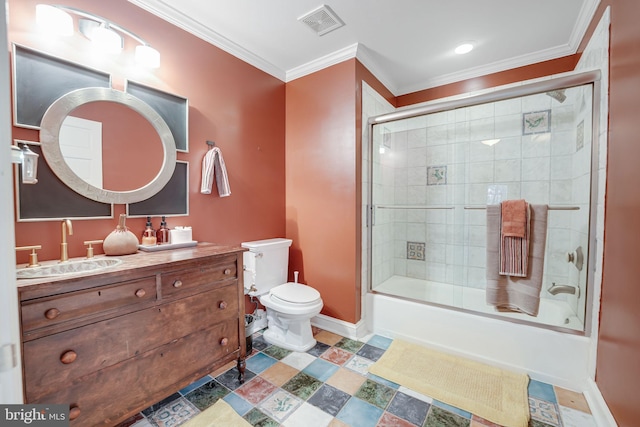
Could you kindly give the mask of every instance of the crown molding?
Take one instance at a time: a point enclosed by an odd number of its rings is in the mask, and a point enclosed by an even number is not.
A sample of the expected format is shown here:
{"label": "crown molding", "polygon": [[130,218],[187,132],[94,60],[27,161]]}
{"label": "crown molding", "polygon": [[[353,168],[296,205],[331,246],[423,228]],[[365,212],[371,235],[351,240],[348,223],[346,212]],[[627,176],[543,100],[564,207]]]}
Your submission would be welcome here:
{"label": "crown molding", "polygon": [[364,44],[359,44],[358,46],[356,58],[388,89],[394,96],[398,96],[398,89],[397,85],[381,67],[376,62],[372,57],[369,49]]}
{"label": "crown molding", "polygon": [[296,79],[316,72],[328,67],[356,57],[358,47],[358,43],[356,43],[319,58],[308,62],[299,66],[286,71],[286,77],[285,82],[289,82]]}
{"label": "crown molding", "polygon": [[197,21],[187,16],[178,10],[161,0],[127,0],[131,3],[172,24],[217,47],[226,52],[284,82],[287,74],[281,69],[218,33],[214,31]]}
{"label": "crown molding", "polygon": [[584,37],[600,3],[600,0],[587,0],[581,9],[577,20],[569,39],[569,44],[574,52],[571,53],[576,53],[578,48]]}
{"label": "crown molding", "polygon": [[570,36],[569,42],[565,45],[560,45],[556,47],[509,59],[504,61],[500,61],[478,67],[468,69],[458,72],[440,76],[417,83],[403,86],[398,89],[398,93],[392,92],[397,96],[411,93],[465,80],[520,67],[575,54],[582,40],[585,35],[598,7],[600,0],[587,0],[581,9],[578,18]]}
{"label": "crown molding", "polygon": [[467,69],[460,72],[452,73],[440,76],[417,83],[403,86],[399,88],[399,94],[402,95],[461,81],[479,77],[507,70],[550,60],[576,53],[569,45],[562,45],[556,47],[508,59],[509,60],[499,61],[481,66]]}
{"label": "crown molding", "polygon": [[575,54],[601,0],[587,0],[573,29],[567,44],[521,56],[432,78],[419,82],[406,85],[400,85],[393,81],[385,70],[377,64],[366,46],[356,43],[314,60],[288,70],[283,70],[195,20],[167,4],[166,0],[127,0],[131,3],[211,44],[284,82],[289,82],[352,58],[357,58],[394,96],[398,96],[507,70]]}

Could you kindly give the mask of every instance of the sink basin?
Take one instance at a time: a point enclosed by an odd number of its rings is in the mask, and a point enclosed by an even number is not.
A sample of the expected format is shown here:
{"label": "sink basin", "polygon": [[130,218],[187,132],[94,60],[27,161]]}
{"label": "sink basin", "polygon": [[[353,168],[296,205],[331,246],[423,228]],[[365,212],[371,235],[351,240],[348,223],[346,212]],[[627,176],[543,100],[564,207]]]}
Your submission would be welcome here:
{"label": "sink basin", "polygon": [[88,272],[94,272],[100,270],[107,269],[121,264],[122,260],[115,258],[102,258],[100,259],[86,259],[42,266],[19,269],[16,272],[17,279],[27,279],[53,277]]}

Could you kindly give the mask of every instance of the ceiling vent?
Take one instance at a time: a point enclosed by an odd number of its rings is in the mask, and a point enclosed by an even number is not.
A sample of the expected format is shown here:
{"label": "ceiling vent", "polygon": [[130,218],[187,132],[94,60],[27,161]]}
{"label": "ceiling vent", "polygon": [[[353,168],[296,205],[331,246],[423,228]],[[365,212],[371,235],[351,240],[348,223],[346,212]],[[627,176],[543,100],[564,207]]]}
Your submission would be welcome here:
{"label": "ceiling vent", "polygon": [[326,5],[323,5],[318,8],[297,19],[310,27],[319,37],[345,25],[343,21]]}

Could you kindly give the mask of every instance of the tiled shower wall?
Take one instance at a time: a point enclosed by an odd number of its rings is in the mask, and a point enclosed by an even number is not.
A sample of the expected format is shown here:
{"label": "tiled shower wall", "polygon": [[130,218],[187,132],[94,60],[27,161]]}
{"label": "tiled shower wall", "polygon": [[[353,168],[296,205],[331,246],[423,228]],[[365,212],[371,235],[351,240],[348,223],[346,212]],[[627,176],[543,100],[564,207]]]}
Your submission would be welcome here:
{"label": "tiled shower wall", "polygon": [[[470,107],[379,125],[374,128],[374,202],[376,206],[374,234],[374,277],[381,282],[394,275],[480,288],[485,286],[486,250],[485,209],[475,209],[495,201],[524,198],[531,203],[580,207],[579,211],[550,211],[544,288],[554,282],[561,284],[577,284],[577,277],[572,277],[575,267],[567,262],[566,255],[580,245],[587,249],[591,126],[589,111],[590,97],[585,97],[585,90],[576,88],[565,92],[566,98],[562,103],[544,94]],[[501,139],[490,147],[482,142],[491,139]],[[566,294],[554,297],[565,299]],[[545,291],[542,296],[552,297]]]}

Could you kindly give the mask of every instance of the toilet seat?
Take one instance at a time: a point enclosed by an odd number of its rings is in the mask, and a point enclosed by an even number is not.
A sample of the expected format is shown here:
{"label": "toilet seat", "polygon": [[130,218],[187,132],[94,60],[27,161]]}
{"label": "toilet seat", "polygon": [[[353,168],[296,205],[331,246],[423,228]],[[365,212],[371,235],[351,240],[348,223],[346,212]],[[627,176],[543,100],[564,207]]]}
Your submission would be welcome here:
{"label": "toilet seat", "polygon": [[275,287],[267,294],[260,297],[261,304],[268,308],[285,315],[302,316],[313,316],[319,313],[323,306],[323,302],[318,291],[309,286],[290,282]]}
{"label": "toilet seat", "polygon": [[270,292],[272,300],[290,304],[303,305],[316,303],[320,298],[320,293],[315,289],[309,286],[297,283],[293,283],[289,282],[272,288]]}

